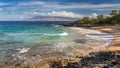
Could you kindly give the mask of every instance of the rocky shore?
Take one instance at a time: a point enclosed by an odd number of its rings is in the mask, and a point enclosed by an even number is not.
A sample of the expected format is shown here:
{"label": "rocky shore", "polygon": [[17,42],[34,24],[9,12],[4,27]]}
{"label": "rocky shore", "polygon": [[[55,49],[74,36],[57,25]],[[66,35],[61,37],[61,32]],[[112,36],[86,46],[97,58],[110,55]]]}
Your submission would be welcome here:
{"label": "rocky shore", "polygon": [[89,54],[89,55],[82,58],[79,58],[81,59],[77,62],[69,63],[65,66],[64,66],[59,62],[55,62],[50,64],[50,68],[120,68],[120,51],[105,51],[103,52],[93,52]]}
{"label": "rocky shore", "polygon": [[23,62],[25,61],[14,62],[16,61],[12,62],[6,62],[2,65],[1,66],[0,68],[120,68],[120,51],[104,51],[100,52],[92,52],[88,55],[83,57],[79,57],[79,60],[75,62],[75,59],[59,59],[61,58],[50,60],[52,59],[47,59],[47,60],[45,59],[41,61],[35,61],[37,60],[27,63]]}

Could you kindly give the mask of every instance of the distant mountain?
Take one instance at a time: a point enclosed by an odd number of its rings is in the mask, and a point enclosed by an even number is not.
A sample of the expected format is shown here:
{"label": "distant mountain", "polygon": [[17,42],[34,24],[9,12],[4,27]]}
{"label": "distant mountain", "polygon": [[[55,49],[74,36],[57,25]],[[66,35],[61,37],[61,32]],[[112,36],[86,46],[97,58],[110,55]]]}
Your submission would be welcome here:
{"label": "distant mountain", "polygon": [[33,20],[38,21],[74,21],[78,19],[76,18],[71,18],[65,17],[53,16],[35,16],[31,18],[28,20],[35,21]]}

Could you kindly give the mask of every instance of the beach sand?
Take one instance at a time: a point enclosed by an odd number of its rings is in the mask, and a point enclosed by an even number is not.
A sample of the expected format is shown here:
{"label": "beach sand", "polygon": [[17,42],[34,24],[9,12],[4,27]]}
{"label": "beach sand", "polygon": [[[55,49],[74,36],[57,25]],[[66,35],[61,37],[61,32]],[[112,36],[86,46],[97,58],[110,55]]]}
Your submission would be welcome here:
{"label": "beach sand", "polygon": [[96,27],[91,27],[91,29],[96,30],[102,32],[108,33],[113,35],[113,39],[111,43],[109,45],[106,50],[110,51],[109,50],[111,51],[120,50],[120,25],[113,25],[115,26],[110,26]]}

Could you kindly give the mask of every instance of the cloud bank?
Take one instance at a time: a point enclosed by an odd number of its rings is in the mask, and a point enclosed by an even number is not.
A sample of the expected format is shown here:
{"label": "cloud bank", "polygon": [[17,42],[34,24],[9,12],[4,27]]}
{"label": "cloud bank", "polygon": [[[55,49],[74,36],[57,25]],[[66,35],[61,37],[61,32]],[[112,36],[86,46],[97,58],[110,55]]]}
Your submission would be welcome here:
{"label": "cloud bank", "polygon": [[[50,18],[49,20],[52,19],[52,20],[62,20],[63,18],[66,18],[66,20],[72,19],[72,20],[75,20],[83,17],[83,15],[77,14],[72,12],[67,12],[67,11],[58,11],[56,12],[56,11],[48,12],[48,13],[41,13],[41,12],[27,12],[27,13],[25,13],[23,15],[21,15],[21,17],[20,17],[21,19],[35,19],[36,18],[37,20],[43,20],[43,18],[46,18],[47,21],[48,18]],[[45,20],[45,19],[44,20]],[[64,20],[65,20],[65,19]]]}
{"label": "cloud bank", "polygon": [[0,2],[0,6],[4,6],[10,4],[8,3]]}
{"label": "cloud bank", "polygon": [[[69,17],[71,21],[71,19],[76,19],[81,18],[85,16],[92,17],[94,18],[98,15],[96,14],[100,14],[102,13],[107,15],[108,13],[109,15],[108,10],[109,12],[113,9],[120,9],[120,4],[118,3],[113,4],[111,3],[94,4],[90,3],[64,3],[62,4],[58,2],[46,1],[34,1],[36,0],[32,1],[18,2],[10,3],[0,2],[0,12],[1,12],[0,14],[1,18],[0,16],[1,20],[3,16],[1,15],[4,15],[4,18],[7,19],[8,15],[14,18],[15,19],[19,20],[23,20],[35,18],[41,18],[42,16],[45,17],[52,18],[59,17],[59,20],[61,17],[66,18],[68,19]],[[12,19],[11,17],[10,19]],[[92,13],[94,14],[91,14]]]}
{"label": "cloud bank", "polygon": [[16,6],[20,6],[18,7],[23,6],[38,6],[42,8],[46,8],[44,9],[48,8],[53,9],[108,9],[106,8],[119,9],[120,8],[120,4],[119,3],[117,4],[118,3],[114,4],[105,3],[103,4],[96,4],[82,3],[73,3],[61,4],[56,2],[52,2],[38,1],[31,1],[29,2],[22,2],[17,4]]}

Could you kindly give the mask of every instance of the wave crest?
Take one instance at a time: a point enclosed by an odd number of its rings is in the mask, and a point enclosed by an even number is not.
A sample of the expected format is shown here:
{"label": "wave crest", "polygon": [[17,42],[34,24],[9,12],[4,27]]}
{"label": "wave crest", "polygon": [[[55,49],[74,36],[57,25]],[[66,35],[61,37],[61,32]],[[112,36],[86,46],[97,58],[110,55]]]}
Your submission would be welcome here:
{"label": "wave crest", "polygon": [[56,34],[48,33],[6,33],[7,35],[14,36],[31,36],[29,35],[33,36],[46,35],[52,36],[56,35],[61,36],[68,36],[68,33],[67,32],[63,32],[63,33]]}

